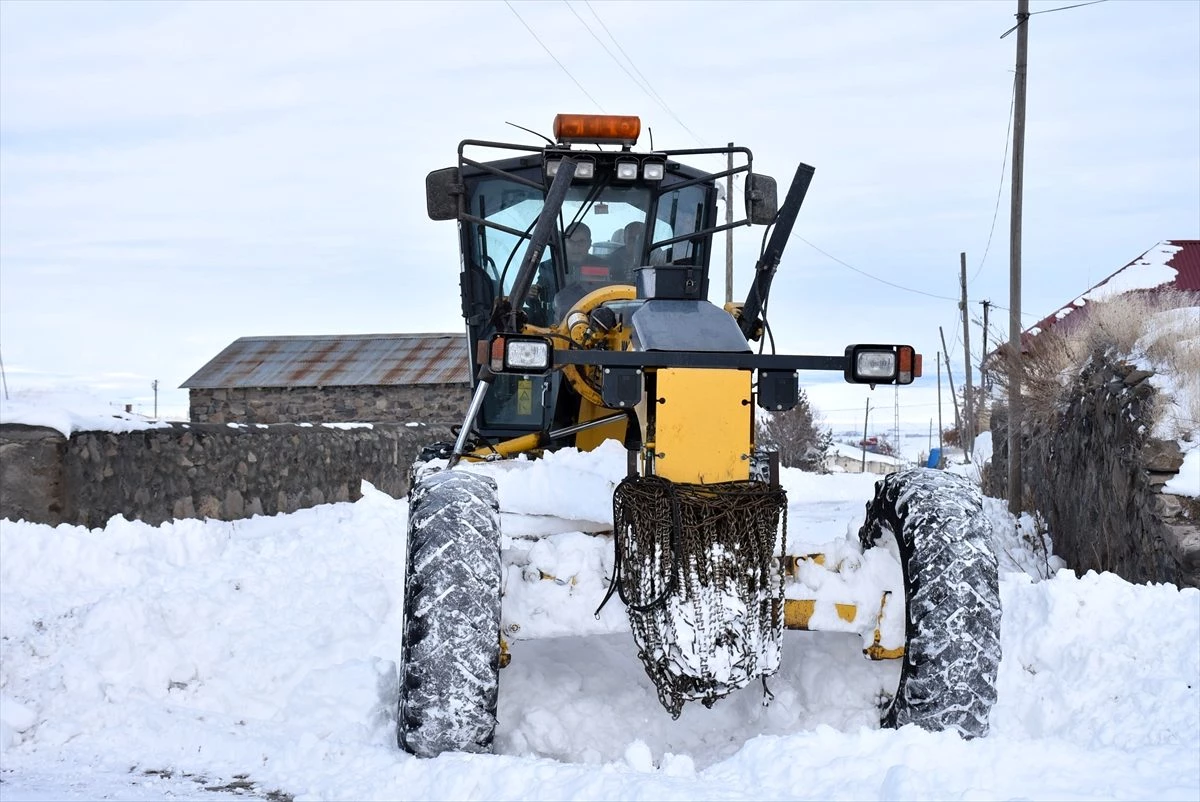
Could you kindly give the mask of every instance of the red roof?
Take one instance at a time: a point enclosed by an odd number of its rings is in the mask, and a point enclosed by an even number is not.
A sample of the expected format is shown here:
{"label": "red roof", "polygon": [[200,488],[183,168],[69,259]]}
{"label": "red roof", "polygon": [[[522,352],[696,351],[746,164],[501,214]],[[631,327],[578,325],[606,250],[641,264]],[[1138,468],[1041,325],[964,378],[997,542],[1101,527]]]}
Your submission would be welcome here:
{"label": "red roof", "polygon": [[1180,251],[1175,254],[1168,264],[1179,272],[1174,287],[1183,290],[1200,291],[1200,240],[1172,240],[1169,244],[1180,247]]}
{"label": "red roof", "polygon": [[[1141,286],[1138,291],[1156,292],[1169,289],[1200,292],[1200,240],[1168,240],[1159,243],[1085,292],[1081,295],[1023,332],[1022,341],[1029,340],[1063,320],[1071,318],[1071,313],[1084,307],[1089,296],[1130,269],[1150,264],[1159,265],[1175,270],[1174,277],[1152,287]],[[1162,250],[1178,249],[1162,260]]]}

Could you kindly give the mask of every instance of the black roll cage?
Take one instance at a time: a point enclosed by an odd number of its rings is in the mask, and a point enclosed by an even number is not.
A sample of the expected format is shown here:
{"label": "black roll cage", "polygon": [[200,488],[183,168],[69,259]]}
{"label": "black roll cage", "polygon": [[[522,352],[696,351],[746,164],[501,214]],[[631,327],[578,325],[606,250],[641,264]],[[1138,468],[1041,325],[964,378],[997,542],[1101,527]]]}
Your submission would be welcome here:
{"label": "black roll cage", "polygon": [[[626,146],[619,151],[589,150],[576,150],[567,145],[537,146],[486,140],[467,139],[460,142],[458,148],[459,168],[468,167],[544,192],[548,190],[548,184],[530,180],[505,169],[501,164],[525,168],[533,166],[535,160],[544,164],[551,156],[566,157],[584,156],[588,158],[602,157],[614,161],[622,157],[632,157],[660,161],[677,174],[691,174],[690,178],[664,184],[672,191],[700,184],[714,184],[719,179],[743,173],[751,174],[753,165],[753,152],[745,146],[659,150],[647,152],[635,152]],[[746,163],[713,173],[706,172],[674,160],[678,156],[743,154]],[[752,225],[747,216],[738,221],[705,227],[693,232],[664,240],[647,243],[646,249],[660,248],[679,242],[701,239],[726,230]],[[467,210],[465,190],[458,199],[458,219],[501,231],[523,239],[531,239],[531,232],[519,230],[483,219]],[[466,156],[467,147],[473,147],[524,152],[530,155],[500,162],[483,162]]]}

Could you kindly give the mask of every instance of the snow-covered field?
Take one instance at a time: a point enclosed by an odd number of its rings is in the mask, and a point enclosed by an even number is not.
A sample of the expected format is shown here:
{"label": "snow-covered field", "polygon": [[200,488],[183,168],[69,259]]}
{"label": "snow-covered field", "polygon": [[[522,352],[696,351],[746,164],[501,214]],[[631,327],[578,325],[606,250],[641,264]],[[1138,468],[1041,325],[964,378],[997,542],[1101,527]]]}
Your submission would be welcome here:
{"label": "snow-covered field", "polygon": [[[690,704],[676,722],[660,707],[615,599],[594,619],[604,586],[588,578],[612,564],[608,540],[588,533],[606,524],[611,487],[623,468],[623,455],[562,453],[528,470],[507,470],[500,485],[506,535],[555,532],[528,560],[582,580],[573,586],[535,578],[504,614],[541,622],[545,631],[592,631],[512,643],[512,664],[502,671],[496,756],[451,754],[425,761],[398,751],[393,720],[401,626],[407,505],[366,486],[361,501],[233,522],[185,520],[152,527],[114,517],[103,530],[0,521],[0,799],[9,800],[288,797],[302,799],[1200,799],[1200,591],[1131,585],[1111,575],[1074,577],[1031,547],[1029,520],[1015,524],[999,501],[986,501],[1003,567],[1003,655],[990,736],[966,742],[954,734],[878,728],[876,700],[895,686],[899,665],[866,661],[857,635],[787,632],[781,672],[769,680],[770,704],[757,682],[708,709]],[[850,474],[819,476],[786,470],[791,537],[821,545],[853,540],[875,477]]]}

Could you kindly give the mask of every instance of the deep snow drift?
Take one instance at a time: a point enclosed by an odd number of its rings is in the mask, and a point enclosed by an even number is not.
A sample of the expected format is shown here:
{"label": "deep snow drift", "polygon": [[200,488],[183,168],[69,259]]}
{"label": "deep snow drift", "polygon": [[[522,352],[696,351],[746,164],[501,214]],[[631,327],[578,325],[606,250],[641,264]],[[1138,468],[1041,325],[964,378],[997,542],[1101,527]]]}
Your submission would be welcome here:
{"label": "deep snow drift", "polygon": [[[393,720],[401,626],[407,505],[365,486],[361,501],[233,522],[185,520],[153,527],[115,517],[103,530],[0,521],[0,794],[4,800],[214,798],[241,788],[305,799],[1200,799],[1200,591],[1129,584],[1111,575],[1075,577],[1045,558],[1026,519],[1017,527],[998,501],[987,500],[1002,563],[1003,655],[990,737],[967,742],[952,734],[877,728],[876,700],[895,686],[899,665],[866,661],[857,635],[787,632],[781,672],[769,680],[770,705],[757,682],[708,709],[690,704],[676,722],[660,707],[616,600],[593,618],[612,559],[610,540],[591,534],[608,524],[610,490],[625,469],[622,451],[605,448],[591,455],[566,450],[540,463],[499,467],[506,543],[518,558],[561,581],[518,574],[505,615],[536,622],[545,638],[512,643],[513,664],[502,671],[497,755],[416,759],[397,750]],[[837,550],[853,542],[875,477],[843,474],[819,476],[786,470],[792,537]],[[518,536],[551,533],[539,542]]]}

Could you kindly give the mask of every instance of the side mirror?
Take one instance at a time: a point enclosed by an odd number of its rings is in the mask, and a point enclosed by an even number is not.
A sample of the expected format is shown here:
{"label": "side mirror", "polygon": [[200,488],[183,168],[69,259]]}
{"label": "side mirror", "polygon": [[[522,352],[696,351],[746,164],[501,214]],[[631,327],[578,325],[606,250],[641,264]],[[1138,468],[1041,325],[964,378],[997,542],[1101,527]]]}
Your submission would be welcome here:
{"label": "side mirror", "polygon": [[464,191],[457,166],[429,172],[426,179],[427,212],[430,219],[435,220],[454,220],[458,218],[458,211],[459,207],[458,198]]}
{"label": "side mirror", "polygon": [[774,178],[761,174],[749,173],[746,178],[745,185],[745,194],[746,214],[751,223],[757,225],[768,225],[774,222],[778,214],[777,184]]}

